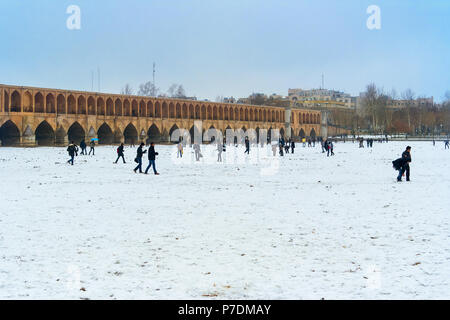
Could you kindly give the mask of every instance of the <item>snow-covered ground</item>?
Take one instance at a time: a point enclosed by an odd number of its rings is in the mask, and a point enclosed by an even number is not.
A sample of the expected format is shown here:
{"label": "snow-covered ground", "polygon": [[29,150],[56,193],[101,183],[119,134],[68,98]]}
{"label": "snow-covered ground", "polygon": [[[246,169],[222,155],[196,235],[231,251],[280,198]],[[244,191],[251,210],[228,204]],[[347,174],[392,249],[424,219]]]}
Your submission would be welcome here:
{"label": "snow-covered ground", "polygon": [[116,147],[98,147],[95,157],[78,156],[73,167],[65,163],[68,158],[65,148],[0,148],[0,299],[60,298],[65,299],[248,299],[354,299],[421,299],[450,298],[450,177],[450,152],[440,143],[433,147],[431,142],[408,142],[412,147],[411,182],[396,183],[391,161],[399,157],[406,146],[405,142],[374,143],[373,149],[359,149],[356,142],[335,143],[336,156],[327,158],[320,149],[297,146],[295,154],[272,158],[270,149],[252,148],[251,157],[243,155],[243,149],[230,147],[223,155],[225,163],[216,164],[214,146],[202,146],[205,157],[198,163],[194,161],[191,149],[186,149],[183,160],[177,159],[175,146],[156,146],[159,176],[133,173],[135,149],[126,147],[127,164],[114,164]]}

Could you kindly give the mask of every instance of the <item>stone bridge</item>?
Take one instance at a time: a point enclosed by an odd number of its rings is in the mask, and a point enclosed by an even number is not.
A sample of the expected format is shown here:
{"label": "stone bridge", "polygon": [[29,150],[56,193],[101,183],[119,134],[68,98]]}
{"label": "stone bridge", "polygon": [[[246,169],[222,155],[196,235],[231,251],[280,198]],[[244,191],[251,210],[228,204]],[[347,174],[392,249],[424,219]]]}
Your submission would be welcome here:
{"label": "stone bridge", "polygon": [[13,145],[31,146],[42,145],[64,145],[73,140],[78,144],[83,139],[99,138],[99,144],[136,143],[143,141],[168,142],[171,134],[176,128],[188,130],[193,135],[199,121],[201,121],[203,131],[212,128],[224,131],[228,129],[239,130],[254,129],[259,137],[259,129],[279,129],[281,135],[297,137],[319,136],[321,132],[321,112],[316,110],[298,109],[287,109],[280,107],[222,103],[180,99],[147,97],[66,90],[4,85],[0,85],[0,138],[2,146]]}

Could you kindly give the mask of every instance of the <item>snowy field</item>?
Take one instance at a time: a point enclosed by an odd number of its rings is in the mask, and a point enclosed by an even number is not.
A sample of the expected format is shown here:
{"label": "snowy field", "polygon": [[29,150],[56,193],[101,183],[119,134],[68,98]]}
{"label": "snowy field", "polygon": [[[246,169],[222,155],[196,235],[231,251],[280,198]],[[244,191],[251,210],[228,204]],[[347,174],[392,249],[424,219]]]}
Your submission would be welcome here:
{"label": "snowy field", "polygon": [[[116,157],[116,147],[98,147],[95,157],[77,156],[74,167],[67,164],[66,148],[0,148],[0,299],[250,299],[450,299],[450,152],[439,142],[434,148],[431,142],[408,142],[412,147],[411,182],[396,183],[391,161],[399,157],[406,146],[405,142],[374,143],[373,149],[359,149],[356,142],[335,143],[335,157],[326,158],[319,148],[304,148],[299,143],[294,154],[272,158],[269,148],[251,148],[251,156],[243,156],[243,148],[230,147],[223,155],[225,163],[216,163],[214,146],[201,146],[205,156],[200,163],[193,161],[192,149],[186,149],[183,159],[177,159],[175,146],[156,146],[159,176],[133,173],[135,148],[125,147],[126,164],[112,164]],[[145,155],[144,169],[148,162]]]}

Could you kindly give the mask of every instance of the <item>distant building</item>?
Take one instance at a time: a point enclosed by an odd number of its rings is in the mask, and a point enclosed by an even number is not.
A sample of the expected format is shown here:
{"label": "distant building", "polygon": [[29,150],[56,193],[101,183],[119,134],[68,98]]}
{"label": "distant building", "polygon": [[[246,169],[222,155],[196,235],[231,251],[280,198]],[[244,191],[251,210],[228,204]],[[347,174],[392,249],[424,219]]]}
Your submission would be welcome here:
{"label": "distant building", "polygon": [[316,107],[336,107],[352,109],[356,108],[356,97],[351,97],[351,95],[343,92],[333,90],[325,89],[312,89],[308,90],[300,89],[288,89],[288,96],[290,101],[301,104],[304,106],[313,108]]}
{"label": "distant building", "polygon": [[[432,97],[428,97],[426,98],[418,98],[413,100],[397,99],[390,100],[387,106],[390,109],[396,110],[400,110],[408,106],[412,107],[425,106],[425,105],[432,106],[434,103],[434,98]],[[362,104],[365,94],[363,91],[358,97],[355,97],[355,102],[357,110],[362,108]]]}

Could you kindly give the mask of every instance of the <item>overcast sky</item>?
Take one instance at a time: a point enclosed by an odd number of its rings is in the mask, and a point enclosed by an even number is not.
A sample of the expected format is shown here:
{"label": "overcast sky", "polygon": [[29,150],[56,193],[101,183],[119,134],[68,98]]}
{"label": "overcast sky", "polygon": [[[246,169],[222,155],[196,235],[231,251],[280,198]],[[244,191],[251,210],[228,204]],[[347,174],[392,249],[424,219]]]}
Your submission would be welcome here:
{"label": "overcast sky", "polygon": [[[218,95],[240,97],[256,92],[287,94],[288,88],[318,88],[321,84],[321,74],[325,74],[325,87],[346,91],[356,96],[371,81],[389,91],[393,88],[399,93],[409,87],[418,95],[434,96],[435,100],[441,100],[446,90],[450,90],[450,0],[413,1],[399,0],[378,1],[352,0],[338,1],[316,0],[312,1],[252,0],[53,0],[1,0],[0,5],[0,83],[68,89],[91,90],[91,72],[95,70],[94,91],[98,90],[97,68],[100,68],[100,91],[118,93],[127,82],[136,90],[139,84],[152,79],[152,63],[156,62],[156,85],[165,92],[172,83],[183,84],[188,95],[214,100]],[[70,30],[66,27],[67,7],[73,4],[81,8],[81,30]],[[377,4],[381,10],[381,30],[369,30],[366,25],[368,5]]]}

